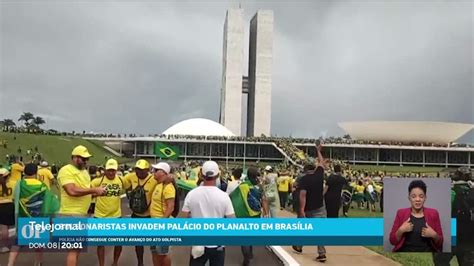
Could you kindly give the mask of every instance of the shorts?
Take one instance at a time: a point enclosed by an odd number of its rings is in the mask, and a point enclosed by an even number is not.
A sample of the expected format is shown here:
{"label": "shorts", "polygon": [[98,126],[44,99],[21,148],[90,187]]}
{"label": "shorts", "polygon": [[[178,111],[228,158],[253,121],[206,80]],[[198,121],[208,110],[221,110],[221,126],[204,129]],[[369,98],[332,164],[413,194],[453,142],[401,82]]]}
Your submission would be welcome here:
{"label": "shorts", "polygon": [[170,246],[150,246],[150,249],[152,254],[161,255],[168,255],[169,253]]}
{"label": "shorts", "polygon": [[150,215],[146,216],[139,216],[134,213],[132,213],[131,218],[151,218],[151,216]]}
{"label": "shorts", "polygon": [[6,202],[8,203],[1,203],[0,206],[0,214],[1,212],[0,219],[0,225],[13,226],[15,225],[15,210],[14,203],[10,202]]}

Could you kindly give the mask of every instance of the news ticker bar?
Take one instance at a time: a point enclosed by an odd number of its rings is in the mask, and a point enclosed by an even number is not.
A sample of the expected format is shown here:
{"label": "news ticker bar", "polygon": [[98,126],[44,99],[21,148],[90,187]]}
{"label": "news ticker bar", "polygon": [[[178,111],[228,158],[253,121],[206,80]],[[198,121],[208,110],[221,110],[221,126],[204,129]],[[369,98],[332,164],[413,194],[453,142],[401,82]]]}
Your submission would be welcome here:
{"label": "news ticker bar", "polygon": [[[384,227],[384,218],[335,218],[317,219],[305,218],[301,219],[293,218],[270,218],[250,219],[246,218],[220,219],[195,218],[191,219],[181,218],[160,219],[134,218],[106,218],[102,219],[86,218],[19,218],[17,237],[19,245],[46,244],[57,246],[80,247],[87,246],[114,245],[133,246],[166,245],[183,246],[194,245],[337,245],[371,245],[378,246],[383,245]],[[456,220],[452,218],[450,227],[452,245],[456,244]]]}

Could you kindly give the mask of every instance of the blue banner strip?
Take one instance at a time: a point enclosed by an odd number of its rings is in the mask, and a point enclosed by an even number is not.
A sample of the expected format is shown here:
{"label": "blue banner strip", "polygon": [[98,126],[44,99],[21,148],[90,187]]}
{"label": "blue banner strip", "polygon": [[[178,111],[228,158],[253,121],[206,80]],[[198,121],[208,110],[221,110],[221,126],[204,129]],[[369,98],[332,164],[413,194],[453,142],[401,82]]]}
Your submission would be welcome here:
{"label": "blue banner strip", "polygon": [[[166,219],[107,218],[103,219],[81,218],[54,218],[52,225],[48,218],[19,218],[18,244],[26,245],[32,242],[38,243],[55,242],[82,242],[87,246],[108,245],[215,245],[354,245],[383,245],[383,218],[366,218],[310,219],[285,218],[257,219],[188,219],[184,218]],[[452,219],[451,228],[453,246],[456,242],[456,221]]]}

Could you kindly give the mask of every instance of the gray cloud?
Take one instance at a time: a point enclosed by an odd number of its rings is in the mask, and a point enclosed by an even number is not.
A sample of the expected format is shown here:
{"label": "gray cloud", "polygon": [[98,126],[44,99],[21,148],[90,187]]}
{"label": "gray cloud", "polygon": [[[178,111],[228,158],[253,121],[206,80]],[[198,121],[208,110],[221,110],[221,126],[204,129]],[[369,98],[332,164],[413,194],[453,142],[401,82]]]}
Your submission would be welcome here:
{"label": "gray cloud", "polygon": [[[180,120],[198,116],[218,120],[223,27],[226,8],[237,7],[237,3],[124,3],[5,3],[1,5],[1,65],[0,112],[2,117],[16,118],[24,110],[44,115],[48,127],[66,130],[153,133],[160,132]],[[273,134],[299,136],[339,135],[343,132],[336,126],[339,121],[362,120],[420,120],[474,123],[473,54],[473,31],[472,2],[425,1],[421,2],[330,2],[263,3],[243,3],[247,22],[259,8],[273,9],[275,14],[274,64],[272,127]],[[474,132],[464,140],[474,142]]]}

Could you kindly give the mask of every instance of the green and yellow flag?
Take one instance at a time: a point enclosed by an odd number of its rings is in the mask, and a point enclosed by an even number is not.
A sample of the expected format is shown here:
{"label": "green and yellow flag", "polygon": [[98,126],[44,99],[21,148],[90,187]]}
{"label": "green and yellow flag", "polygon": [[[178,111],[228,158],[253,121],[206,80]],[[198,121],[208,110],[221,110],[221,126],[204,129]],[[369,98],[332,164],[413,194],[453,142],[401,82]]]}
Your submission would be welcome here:
{"label": "green and yellow flag", "polygon": [[178,159],[178,158],[180,154],[178,149],[172,146],[167,145],[160,142],[156,142],[154,146],[154,154],[162,159],[166,159],[173,160]]}

